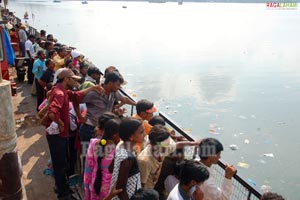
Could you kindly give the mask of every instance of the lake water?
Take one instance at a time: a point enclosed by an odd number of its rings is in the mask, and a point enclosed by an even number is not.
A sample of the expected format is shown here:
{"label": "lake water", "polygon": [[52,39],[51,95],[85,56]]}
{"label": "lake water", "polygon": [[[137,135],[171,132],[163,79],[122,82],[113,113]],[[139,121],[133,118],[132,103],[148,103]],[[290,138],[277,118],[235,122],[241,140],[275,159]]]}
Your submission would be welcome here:
{"label": "lake water", "polygon": [[[275,10],[267,9],[266,4],[183,3],[181,6],[176,3],[157,4],[144,2],[89,2],[85,5],[72,1],[57,3],[50,1],[9,1],[9,9],[16,11],[16,15],[20,17],[27,11],[31,17],[34,12],[34,19],[29,20],[30,25],[54,34],[59,41],[76,47],[101,69],[111,65],[118,67],[128,82],[126,88],[129,93],[136,95],[136,99],[146,98],[155,102],[159,110],[167,114],[176,122],[196,138],[215,137],[222,141],[226,150],[222,153],[223,161],[237,165],[239,161],[249,164],[249,168],[237,167],[239,172],[244,178],[254,180],[258,189],[265,185],[270,186],[273,191],[283,194],[287,199],[299,199],[300,181],[300,136],[299,131],[300,103],[300,8],[293,10]],[[238,150],[233,151],[228,147],[232,144],[238,145]],[[271,157],[263,155],[271,153]]]}

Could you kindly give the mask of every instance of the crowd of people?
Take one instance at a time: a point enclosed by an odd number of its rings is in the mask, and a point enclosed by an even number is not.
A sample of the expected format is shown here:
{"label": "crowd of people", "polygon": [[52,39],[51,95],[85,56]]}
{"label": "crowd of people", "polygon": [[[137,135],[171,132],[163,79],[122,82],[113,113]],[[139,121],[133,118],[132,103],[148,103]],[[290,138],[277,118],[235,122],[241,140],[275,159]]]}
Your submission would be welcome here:
{"label": "crowd of people", "polygon": [[[154,199],[183,200],[228,200],[233,192],[232,178],[238,170],[232,165],[227,165],[221,186],[216,185],[212,166],[218,163],[224,149],[222,143],[214,138],[204,138],[194,142],[190,142],[179,136],[172,130],[166,126],[164,119],[154,113],[158,111],[153,102],[143,99],[135,102],[120,92],[121,86],[127,83],[118,69],[113,66],[107,67],[102,75],[100,69],[89,62],[76,50],[60,43],[50,34],[46,35],[46,31],[41,30],[39,36],[27,34],[25,24],[13,24],[13,28],[9,29],[12,40],[19,41],[21,55],[27,60],[27,78],[28,84],[32,84],[32,94],[37,96],[36,108],[41,120],[41,124],[45,125],[45,130],[53,168],[57,198],[63,200],[76,199],[68,185],[68,178],[75,174],[81,174],[83,179],[83,186],[86,200],[107,200],[114,199],[129,200]],[[185,159],[185,146],[194,146],[198,148],[199,161]],[[126,116],[126,110],[122,107],[125,103],[136,107],[136,114],[132,116]],[[284,199],[280,196],[270,193],[263,195],[262,200],[275,199]]]}

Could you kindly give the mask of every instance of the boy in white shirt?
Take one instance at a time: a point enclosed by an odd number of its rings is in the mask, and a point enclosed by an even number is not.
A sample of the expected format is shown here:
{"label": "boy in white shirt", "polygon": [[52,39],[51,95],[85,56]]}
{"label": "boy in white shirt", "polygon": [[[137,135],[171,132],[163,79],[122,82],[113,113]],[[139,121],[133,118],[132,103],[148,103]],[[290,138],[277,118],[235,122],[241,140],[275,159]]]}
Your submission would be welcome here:
{"label": "boy in white shirt", "polygon": [[211,167],[213,164],[217,164],[221,156],[221,151],[223,151],[223,146],[217,139],[213,138],[206,138],[201,141],[199,145],[199,154],[201,161],[199,162],[203,163],[209,172],[210,175],[208,180],[203,183],[200,187],[201,190],[204,194],[204,200],[229,200],[231,195],[233,191],[232,186],[232,178],[237,171],[235,167],[232,165],[226,167],[225,172],[225,176],[223,181],[221,187],[219,187],[215,184],[213,170]]}

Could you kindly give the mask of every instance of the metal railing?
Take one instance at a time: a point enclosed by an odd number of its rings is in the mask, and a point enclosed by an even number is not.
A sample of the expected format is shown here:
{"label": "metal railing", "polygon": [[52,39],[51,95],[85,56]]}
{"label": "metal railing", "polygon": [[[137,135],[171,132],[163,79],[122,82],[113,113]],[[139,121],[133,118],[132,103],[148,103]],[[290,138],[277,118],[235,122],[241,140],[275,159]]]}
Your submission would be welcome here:
{"label": "metal railing", "polygon": [[[261,193],[259,192],[242,178],[237,174],[236,173],[233,177],[233,186],[234,190],[232,195],[231,198],[233,200],[245,200],[243,199],[252,200],[259,200],[261,197]],[[173,128],[180,134],[190,141],[195,141],[192,137],[180,128],[177,124],[167,117],[164,113],[160,112],[159,114],[166,122],[169,125]],[[216,164],[213,168],[216,174],[214,177],[217,185],[220,186],[222,183],[223,178],[225,174],[225,164],[220,160],[217,166]]]}

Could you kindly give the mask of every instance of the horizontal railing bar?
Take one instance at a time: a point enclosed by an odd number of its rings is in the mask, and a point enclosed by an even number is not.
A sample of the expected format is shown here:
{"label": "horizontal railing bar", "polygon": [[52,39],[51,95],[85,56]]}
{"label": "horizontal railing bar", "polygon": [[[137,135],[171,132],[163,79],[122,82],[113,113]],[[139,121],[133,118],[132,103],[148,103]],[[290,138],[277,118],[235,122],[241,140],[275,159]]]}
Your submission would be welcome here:
{"label": "horizontal railing bar", "polygon": [[163,112],[159,112],[159,114],[163,119],[164,117],[164,120],[178,132],[188,140],[191,141],[196,141],[184,131],[175,124],[176,123],[171,120],[172,119],[167,118],[167,117]]}

